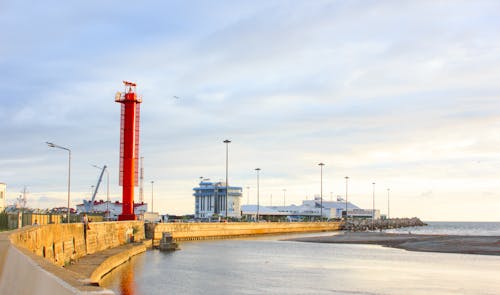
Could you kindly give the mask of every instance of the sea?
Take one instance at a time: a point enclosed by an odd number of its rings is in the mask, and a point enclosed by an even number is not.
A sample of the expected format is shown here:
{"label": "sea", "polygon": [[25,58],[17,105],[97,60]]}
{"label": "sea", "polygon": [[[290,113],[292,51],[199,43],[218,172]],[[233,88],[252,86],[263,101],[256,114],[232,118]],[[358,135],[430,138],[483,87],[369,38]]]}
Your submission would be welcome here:
{"label": "sea", "polygon": [[[179,251],[167,252],[152,250],[134,257],[128,262],[117,268],[104,278],[101,285],[122,295],[145,294],[414,294],[500,294],[500,256],[444,253],[415,252],[372,245],[328,244],[296,242],[283,240],[295,237],[339,234],[330,232],[308,234],[268,236],[237,239],[181,242]],[[428,226],[390,230],[396,232],[418,234],[447,234],[500,236],[500,222],[428,222]]]}

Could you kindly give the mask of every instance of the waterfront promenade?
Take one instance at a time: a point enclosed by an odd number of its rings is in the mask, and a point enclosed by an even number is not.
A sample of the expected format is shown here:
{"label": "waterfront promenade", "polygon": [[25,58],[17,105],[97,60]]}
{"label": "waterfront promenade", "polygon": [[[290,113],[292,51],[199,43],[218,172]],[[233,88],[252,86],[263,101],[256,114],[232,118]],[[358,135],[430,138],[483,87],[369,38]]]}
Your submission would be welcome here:
{"label": "waterfront promenade", "polygon": [[[266,234],[330,231],[337,231],[340,227],[340,222],[278,223],[199,223],[165,224],[152,225],[146,230],[143,222],[137,221],[121,221],[117,222],[108,222],[92,223],[89,230],[85,231],[82,223],[30,226],[17,230],[0,233],[0,294],[33,294],[37,293],[48,294],[111,294],[110,292],[96,285],[100,278],[119,264],[125,262],[132,256],[144,250],[128,245],[132,242],[144,240],[146,231],[153,237],[164,231],[168,231],[181,240],[225,238]],[[25,283],[26,277],[34,278],[29,285]],[[149,232],[152,227],[153,231]]]}
{"label": "waterfront promenade", "polygon": [[[16,293],[31,294],[40,290],[62,294],[110,294],[108,290],[99,287],[100,281],[106,274],[135,255],[143,252],[155,242],[162,232],[169,232],[179,241],[206,239],[221,239],[269,234],[276,234],[339,231],[342,224],[338,222],[278,223],[185,223],[145,224],[137,221],[129,222],[113,222],[93,223],[85,235],[82,224],[59,224],[29,227],[13,231],[0,233],[0,293],[12,290]],[[499,237],[390,234],[363,232],[348,232],[340,235],[293,239],[302,242],[358,244],[374,244],[416,251],[500,255]],[[32,284],[23,284],[26,277],[35,278]],[[133,241],[143,241],[146,237],[146,244]],[[404,225],[407,220],[401,219]]]}

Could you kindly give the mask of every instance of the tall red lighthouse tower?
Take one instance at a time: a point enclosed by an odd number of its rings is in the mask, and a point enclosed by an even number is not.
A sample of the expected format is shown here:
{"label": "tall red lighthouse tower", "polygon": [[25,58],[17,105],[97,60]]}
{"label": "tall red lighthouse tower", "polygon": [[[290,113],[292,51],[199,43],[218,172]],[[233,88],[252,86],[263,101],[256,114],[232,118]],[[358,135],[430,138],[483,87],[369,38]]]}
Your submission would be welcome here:
{"label": "tall red lighthouse tower", "polygon": [[121,103],[121,125],[120,148],[120,177],[119,181],[123,188],[122,198],[123,202],[122,213],[117,220],[135,220],[134,207],[134,187],[137,186],[138,180],[139,139],[140,105],[142,99],[136,95],[136,84],[128,81],[123,81],[125,88],[124,93],[118,92],[115,97],[115,102]]}

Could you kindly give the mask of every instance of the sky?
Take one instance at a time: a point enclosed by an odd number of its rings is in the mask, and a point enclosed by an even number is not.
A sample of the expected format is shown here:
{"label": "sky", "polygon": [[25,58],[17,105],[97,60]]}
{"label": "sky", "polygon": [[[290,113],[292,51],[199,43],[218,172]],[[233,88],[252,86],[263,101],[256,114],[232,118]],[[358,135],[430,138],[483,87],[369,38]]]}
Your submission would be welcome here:
{"label": "sky", "polygon": [[[345,176],[349,176],[348,199],[360,207],[371,208],[374,194],[376,207],[386,214],[389,188],[391,217],[417,217],[430,221],[500,221],[500,1],[139,1],[3,1],[0,5],[0,127],[2,138],[0,149],[0,181],[7,184],[7,203],[12,204],[26,185],[28,206],[42,208],[67,205],[67,151],[47,148],[46,141],[72,149],[71,202],[73,207],[91,196],[91,186],[96,184],[100,171],[91,165],[109,165],[111,200],[121,200],[121,188],[118,184],[120,105],[114,102],[115,93],[123,90],[122,80],[137,82],[137,92],[144,98],[141,107],[141,154],[144,158],[145,202],[154,197],[155,212],[181,214],[194,213],[193,187],[197,186],[200,176],[216,181],[225,179],[225,139],[229,139],[229,184],[244,187],[242,204],[256,204],[256,168],[260,167],[260,205],[282,204],[285,189],[286,203],[296,205],[321,193],[320,161],[326,164],[323,169],[323,195],[325,200],[345,195]],[[96,198],[106,199],[104,188]]]}

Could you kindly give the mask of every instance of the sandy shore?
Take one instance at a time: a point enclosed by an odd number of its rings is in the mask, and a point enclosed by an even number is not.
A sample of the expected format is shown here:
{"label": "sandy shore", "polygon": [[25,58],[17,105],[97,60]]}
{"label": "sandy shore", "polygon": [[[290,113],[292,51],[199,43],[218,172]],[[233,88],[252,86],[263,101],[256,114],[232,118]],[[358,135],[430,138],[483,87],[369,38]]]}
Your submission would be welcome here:
{"label": "sandy shore", "polygon": [[492,255],[500,255],[500,236],[468,236],[446,235],[426,235],[404,234],[374,233],[376,232],[348,232],[339,235],[286,239],[290,241],[324,243],[367,244],[372,244],[414,251],[452,253]]}

